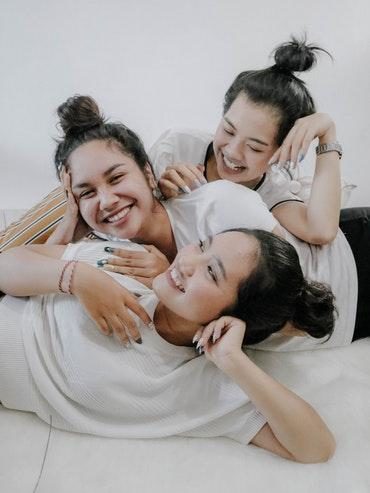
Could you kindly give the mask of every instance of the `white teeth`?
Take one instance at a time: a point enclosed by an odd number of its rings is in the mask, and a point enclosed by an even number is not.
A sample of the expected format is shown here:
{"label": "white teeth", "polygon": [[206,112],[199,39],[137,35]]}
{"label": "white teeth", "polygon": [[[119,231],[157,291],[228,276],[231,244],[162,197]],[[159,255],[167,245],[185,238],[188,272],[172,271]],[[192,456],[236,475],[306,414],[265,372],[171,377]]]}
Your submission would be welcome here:
{"label": "white teeth", "polygon": [[131,206],[127,206],[121,211],[113,216],[110,217],[106,219],[107,222],[112,223],[117,221],[123,218],[127,215],[130,210]]}
{"label": "white teeth", "polygon": [[177,268],[173,268],[170,272],[171,277],[175,283],[176,285],[180,290],[180,291],[185,292],[185,290],[181,282],[179,274],[176,269]]}
{"label": "white teeth", "polygon": [[223,159],[226,166],[227,167],[230,169],[235,170],[233,171],[237,170],[246,169],[242,166],[240,166],[236,165],[230,161],[225,157],[227,156],[223,156]]}

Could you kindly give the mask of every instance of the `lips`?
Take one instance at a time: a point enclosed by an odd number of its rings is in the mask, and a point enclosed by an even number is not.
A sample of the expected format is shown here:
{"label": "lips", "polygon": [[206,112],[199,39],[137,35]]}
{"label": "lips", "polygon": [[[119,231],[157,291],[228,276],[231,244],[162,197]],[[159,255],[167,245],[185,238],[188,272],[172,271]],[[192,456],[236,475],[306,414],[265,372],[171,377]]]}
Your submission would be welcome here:
{"label": "lips", "polygon": [[246,169],[248,169],[244,166],[241,166],[237,164],[236,164],[227,158],[225,155],[221,154],[222,156],[224,167],[228,172],[236,173],[239,172],[243,171]]}
{"label": "lips", "polygon": [[134,203],[132,203],[117,211],[106,216],[105,217],[102,221],[103,222],[111,224],[115,224],[120,222],[126,218],[126,217],[129,213]]}
{"label": "lips", "polygon": [[185,293],[185,290],[182,281],[181,275],[176,268],[177,267],[173,267],[169,269],[168,269],[166,273],[166,276],[170,285],[174,288],[182,293]]}

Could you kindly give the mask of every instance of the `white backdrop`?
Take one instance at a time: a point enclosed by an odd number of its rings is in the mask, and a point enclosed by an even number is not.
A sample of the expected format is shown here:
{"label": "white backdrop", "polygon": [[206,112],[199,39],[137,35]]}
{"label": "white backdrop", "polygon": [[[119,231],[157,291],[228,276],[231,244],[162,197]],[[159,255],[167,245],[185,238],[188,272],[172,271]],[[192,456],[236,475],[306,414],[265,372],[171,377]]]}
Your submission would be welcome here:
{"label": "white backdrop", "polygon": [[[76,93],[92,95],[102,107],[106,115],[123,121],[139,133],[148,147],[162,131],[172,126],[188,126],[213,131],[218,123],[224,93],[237,73],[246,69],[262,68],[272,62],[267,56],[276,45],[288,39],[291,33],[299,34],[307,30],[309,41],[317,43],[331,52],[335,59],[334,65],[328,57],[322,56],[316,68],[304,75],[320,110],[330,113],[337,123],[338,137],[344,148],[343,174],[349,181],[359,184],[349,205],[370,205],[370,166],[368,133],[370,109],[370,31],[368,27],[370,16],[370,2],[366,0],[313,0],[309,1],[239,0],[103,0],[0,0],[0,207],[14,208],[30,206],[49,191],[56,183],[52,161],[54,147],[53,138],[57,136],[55,108],[68,97]],[[305,169],[310,170],[312,154],[306,160]]]}

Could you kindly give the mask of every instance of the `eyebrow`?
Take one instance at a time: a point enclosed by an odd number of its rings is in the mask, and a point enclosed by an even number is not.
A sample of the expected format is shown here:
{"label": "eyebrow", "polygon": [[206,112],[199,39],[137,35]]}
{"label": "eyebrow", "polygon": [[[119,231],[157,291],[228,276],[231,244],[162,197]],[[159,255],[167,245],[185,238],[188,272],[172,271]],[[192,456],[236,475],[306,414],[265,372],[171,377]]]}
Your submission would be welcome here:
{"label": "eyebrow", "polygon": [[[265,146],[269,146],[269,144],[268,143],[261,140],[257,138],[253,137],[247,137],[247,139],[253,141],[257,143]],[[223,118],[226,122],[227,123],[235,130],[237,130],[235,126],[228,118],[224,116]]]}
{"label": "eyebrow", "polygon": [[[220,258],[215,255],[212,255],[212,257],[216,262],[223,276],[224,280],[227,280],[227,277],[225,268]],[[208,237],[209,245],[210,246],[211,246],[213,241],[213,237],[211,236]]]}
{"label": "eyebrow", "polygon": [[[114,170],[121,166],[126,166],[126,163],[116,163],[109,167],[103,174],[104,177],[106,177],[110,175]],[[88,182],[82,182],[77,184],[72,187],[74,189],[78,189],[85,188],[90,186],[92,185]]]}

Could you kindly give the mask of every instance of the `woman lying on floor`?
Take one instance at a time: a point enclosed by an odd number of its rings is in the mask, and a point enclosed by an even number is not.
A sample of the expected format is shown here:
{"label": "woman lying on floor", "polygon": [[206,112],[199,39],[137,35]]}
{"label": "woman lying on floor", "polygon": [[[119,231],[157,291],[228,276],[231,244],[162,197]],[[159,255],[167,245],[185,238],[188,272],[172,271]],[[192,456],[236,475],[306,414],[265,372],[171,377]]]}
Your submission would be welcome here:
{"label": "woman lying on floor", "polygon": [[[0,304],[0,399],[5,407],[33,412],[57,428],[111,437],[148,438],[176,435],[199,437],[226,436],[245,444],[252,443],[286,458],[302,462],[319,462],[328,460],[335,450],[333,435],[310,405],[258,368],[241,349],[249,330],[258,330],[258,320],[264,305],[287,306],[286,318],[293,321],[305,291],[313,287],[304,280],[296,252],[290,244],[270,233],[257,230],[231,230],[181,249],[168,269],[153,280],[153,290],[129,277],[105,272],[95,267],[107,247],[116,248],[117,242],[86,241],[65,246],[41,245],[11,249],[0,255],[0,289],[7,293]],[[155,328],[148,328],[138,317],[139,335],[126,349],[115,337],[109,337],[98,331],[91,317],[90,292],[98,288],[117,300],[121,295],[121,285],[133,293],[154,322]],[[334,306],[319,298],[316,306],[323,304],[329,318]],[[124,248],[142,251],[145,247],[126,241]],[[112,327],[105,325],[105,333],[120,334]],[[200,356],[193,346],[192,341],[198,341],[198,349],[205,354]],[[283,287],[290,278],[289,289]],[[123,325],[117,318],[116,325]]]}

